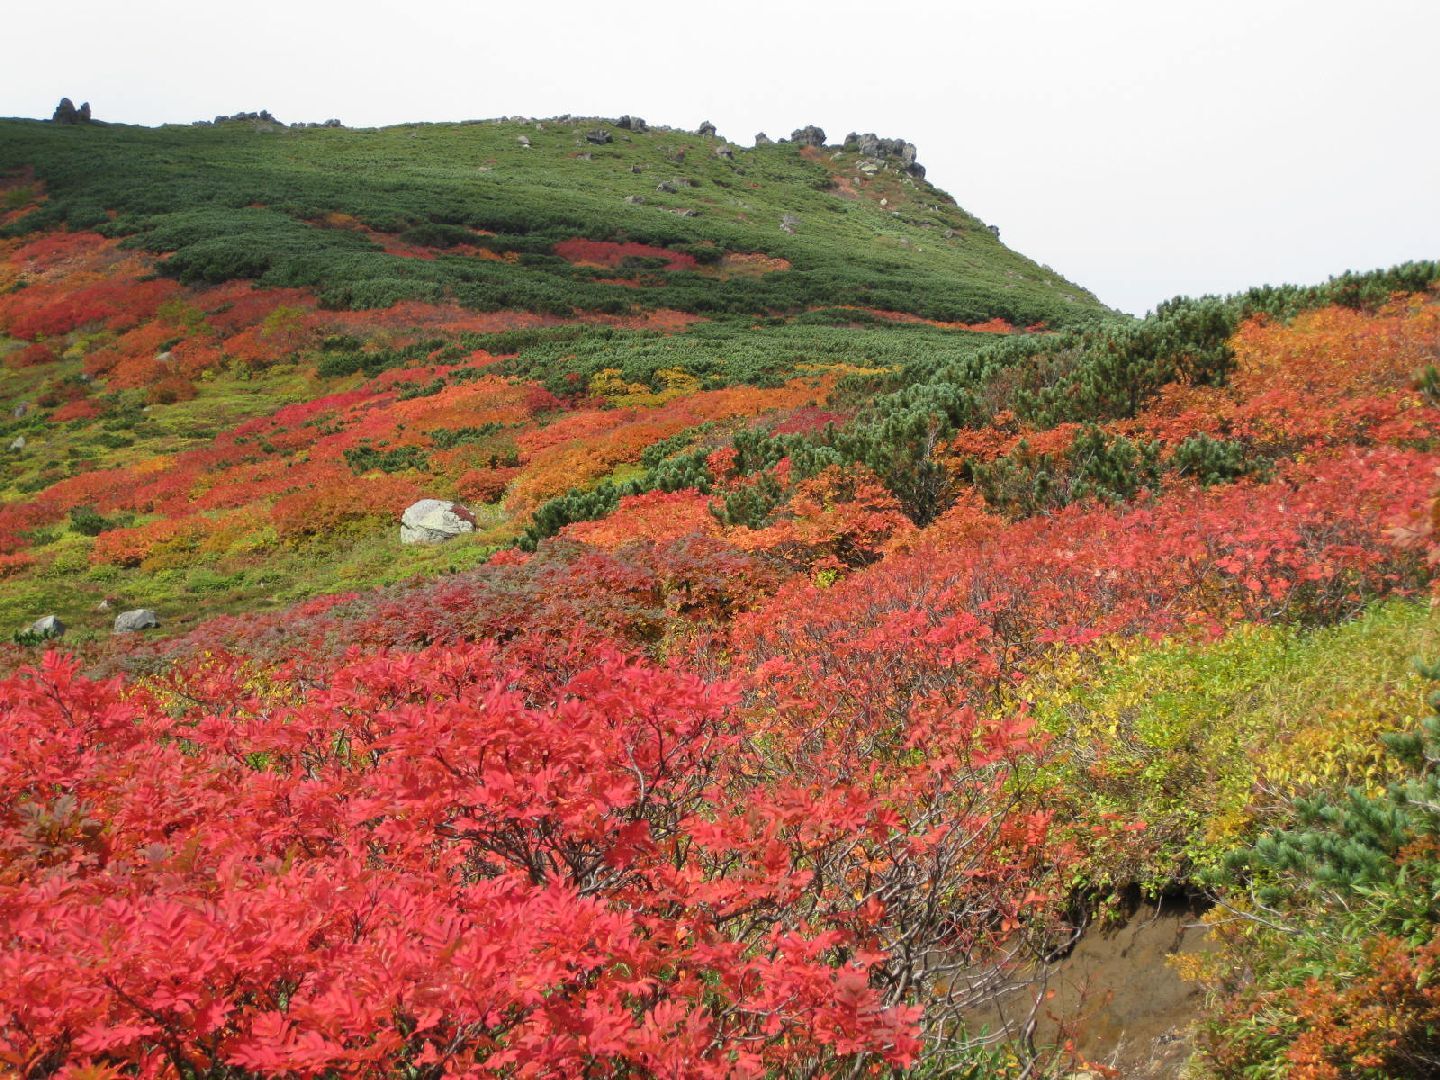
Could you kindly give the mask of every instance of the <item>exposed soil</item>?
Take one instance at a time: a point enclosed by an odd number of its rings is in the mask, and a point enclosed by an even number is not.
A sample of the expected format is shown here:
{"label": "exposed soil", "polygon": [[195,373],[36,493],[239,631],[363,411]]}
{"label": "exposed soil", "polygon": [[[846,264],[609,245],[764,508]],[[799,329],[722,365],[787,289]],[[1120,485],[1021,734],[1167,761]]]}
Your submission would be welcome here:
{"label": "exposed soil", "polygon": [[[1179,1077],[1193,1050],[1190,1029],[1199,1009],[1200,990],[1181,980],[1169,958],[1213,948],[1199,920],[1207,905],[1188,896],[1164,897],[1159,902],[1143,900],[1135,890],[1122,898],[1120,921],[1089,926],[1068,955],[1054,966],[1047,981],[1049,995],[1036,1016],[1034,1042],[1040,1046],[1070,1043],[1077,1060],[1106,1067],[1125,1080],[1156,1080]],[[1003,1020],[1022,1021],[1031,1003],[1016,1000],[976,1019],[997,1028]]]}

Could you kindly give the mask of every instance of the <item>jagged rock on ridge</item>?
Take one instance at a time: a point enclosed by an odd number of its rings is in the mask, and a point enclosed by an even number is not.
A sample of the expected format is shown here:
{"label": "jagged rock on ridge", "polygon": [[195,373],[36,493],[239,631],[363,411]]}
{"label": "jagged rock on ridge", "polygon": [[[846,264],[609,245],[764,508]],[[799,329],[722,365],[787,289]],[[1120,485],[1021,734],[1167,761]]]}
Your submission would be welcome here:
{"label": "jagged rock on ridge", "polygon": [[405,544],[444,542],[462,534],[475,531],[477,522],[475,516],[467,507],[457,503],[435,499],[424,499],[413,504],[405,510],[401,520],[400,541]]}
{"label": "jagged rock on ridge", "polygon": [[643,118],[632,116],[628,115],[621,116],[617,122],[617,127],[637,133],[643,133],[649,130],[646,122]]}
{"label": "jagged rock on ridge", "polygon": [[792,131],[791,141],[799,145],[817,147],[825,145],[826,133],[819,127],[812,124]]}
{"label": "jagged rock on ridge", "polygon": [[756,134],[754,141],[754,145],[757,146],[773,145],[773,142],[767,134],[762,132]]}
{"label": "jagged rock on ridge", "polygon": [[714,124],[707,120],[701,123],[697,129],[697,133],[702,136],[709,136],[713,137],[717,134],[717,130]]}
{"label": "jagged rock on ridge", "polygon": [[119,614],[116,618],[114,625],[114,633],[129,633],[158,628],[160,623],[154,611],[150,609],[133,609]]}
{"label": "jagged rock on ridge", "polygon": [[82,124],[91,122],[91,107],[88,101],[84,103],[77,109],[69,97],[62,97],[52,116],[52,122],[62,124]]}

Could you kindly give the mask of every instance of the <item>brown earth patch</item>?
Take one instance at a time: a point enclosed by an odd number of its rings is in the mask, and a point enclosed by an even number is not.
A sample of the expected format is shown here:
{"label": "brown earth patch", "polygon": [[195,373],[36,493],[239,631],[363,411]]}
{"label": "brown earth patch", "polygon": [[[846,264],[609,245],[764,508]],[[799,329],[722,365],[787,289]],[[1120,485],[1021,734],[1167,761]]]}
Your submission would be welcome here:
{"label": "brown earth patch", "polygon": [[[1033,1040],[1040,1047],[1069,1044],[1076,1061],[1115,1070],[1113,1075],[1131,1080],[1160,1080],[1177,1076],[1193,1053],[1192,1026],[1199,1013],[1202,996],[1197,985],[1183,981],[1171,960],[1180,956],[1211,951],[1214,946],[1199,920],[1208,906],[1197,898],[1177,895],[1150,902],[1133,889],[1121,897],[1121,916],[1115,923],[1089,925],[1066,956],[1051,967],[1045,980],[1045,998],[1034,1015]],[[1021,992],[973,1016],[975,1026],[1023,1025],[1033,1006],[1034,995]]]}

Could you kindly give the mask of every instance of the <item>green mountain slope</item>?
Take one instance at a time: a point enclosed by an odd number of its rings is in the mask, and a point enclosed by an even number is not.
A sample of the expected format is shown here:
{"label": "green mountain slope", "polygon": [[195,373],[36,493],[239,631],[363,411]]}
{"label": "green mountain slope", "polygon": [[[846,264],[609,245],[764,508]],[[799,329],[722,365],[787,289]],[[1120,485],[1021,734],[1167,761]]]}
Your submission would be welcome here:
{"label": "green mountain slope", "polygon": [[[518,309],[555,313],[665,307],[694,312],[788,312],[821,306],[858,305],[949,321],[1067,324],[1105,311],[1091,294],[1003,246],[992,232],[939,189],[908,174],[895,159],[876,163],[857,151],[782,143],[742,149],[713,136],[673,130],[628,131],[604,120],[568,119],[408,125],[375,130],[303,129],[248,122],[160,129],[0,120],[0,173],[33,175],[48,196],[41,206],[4,227],[10,236],[56,227],[95,229],[166,257],[163,271],[193,284],[249,277],[267,285],[314,287],[327,307],[378,307],[402,300],[453,300],[479,310]],[[574,238],[644,244],[673,254],[631,256],[619,282],[613,266],[578,265],[556,253],[555,245]],[[604,131],[610,142],[592,142],[588,136]]]}

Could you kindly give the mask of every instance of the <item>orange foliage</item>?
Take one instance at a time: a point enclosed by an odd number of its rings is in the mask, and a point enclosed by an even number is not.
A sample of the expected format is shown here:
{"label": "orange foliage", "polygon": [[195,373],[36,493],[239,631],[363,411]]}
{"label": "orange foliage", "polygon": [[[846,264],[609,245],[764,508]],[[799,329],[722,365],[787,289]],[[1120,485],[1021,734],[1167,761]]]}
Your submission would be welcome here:
{"label": "orange foliage", "polygon": [[615,512],[603,519],[570,524],[561,531],[562,537],[609,549],[639,540],[660,543],[695,535],[718,536],[721,530],[710,508],[710,499],[691,488],[671,493],[656,491],[622,498]]}
{"label": "orange foliage", "polygon": [[877,561],[890,545],[911,542],[918,531],[901,509],[898,501],[870,471],[861,466],[833,467],[797,484],[777,523],[758,530],[732,528],[727,538],[743,550],[770,552],[793,564],[807,569],[819,566],[856,567]]}

